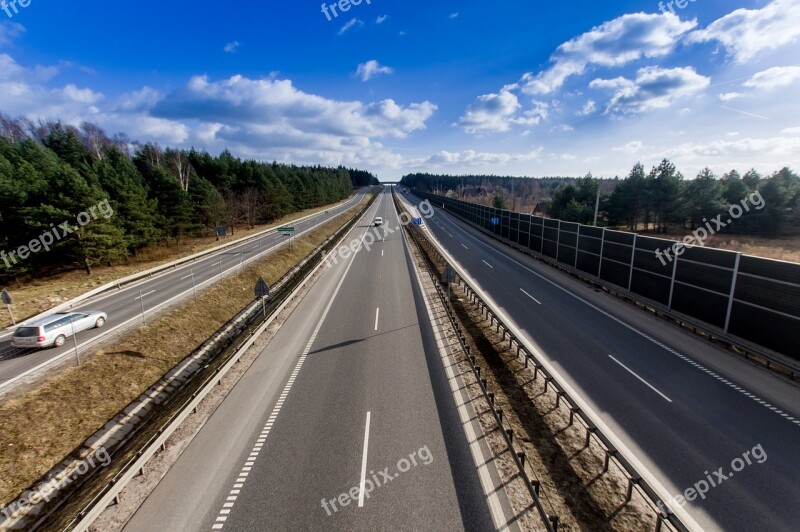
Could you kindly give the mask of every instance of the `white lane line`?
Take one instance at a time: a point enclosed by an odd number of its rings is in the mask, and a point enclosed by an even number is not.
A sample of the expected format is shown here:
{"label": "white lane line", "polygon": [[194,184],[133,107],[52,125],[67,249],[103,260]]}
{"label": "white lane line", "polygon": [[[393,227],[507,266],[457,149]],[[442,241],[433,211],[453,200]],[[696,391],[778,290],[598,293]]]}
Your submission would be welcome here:
{"label": "white lane line", "polygon": [[138,296],[133,300],[137,300],[153,293],[157,291],[156,290],[152,290],[150,291],[145,293],[140,296]]}
{"label": "white lane line", "polygon": [[190,274],[180,278],[181,281],[189,278],[193,276],[194,275],[190,273]]}
{"label": "white lane line", "polygon": [[[604,310],[566,288],[551,280],[503,252],[488,245],[466,231],[457,224],[452,224],[467,237],[484,246],[496,254],[501,256],[573,298],[609,318],[615,322],[663,349],[674,356],[704,372],[718,381],[722,382],[723,378],[687,356],[657,340],[630,324]],[[748,392],[744,388],[736,390],[758,403],[757,396]],[[790,416],[786,419],[800,426],[800,419]],[[784,413],[781,409],[774,411],[780,415]],[[733,382],[727,385],[733,389]]]}
{"label": "white lane line", "polygon": [[370,426],[371,412],[367,412],[364,440],[363,451],[361,475],[358,507],[363,507],[364,503],[365,481],[367,465],[368,449]]}
{"label": "white lane line", "polygon": [[484,260],[481,261],[489,267],[493,269],[494,269],[494,267],[486,261]]}
{"label": "white lane line", "polygon": [[468,250],[469,248],[465,245],[462,243],[461,246]]}
{"label": "white lane line", "polygon": [[[291,375],[296,378],[310,352],[333,304],[349,272],[357,253],[361,250],[366,233],[365,232],[355,253],[351,256],[346,268],[323,312],[302,354],[298,360]],[[273,424],[281,410],[284,400],[291,390],[294,382],[290,380],[286,384],[282,392],[281,397],[274,407],[265,425],[257,438],[257,442],[261,443],[269,436]],[[241,488],[253,467],[245,465],[239,473],[236,482]],[[226,503],[220,511],[216,519],[218,523],[226,520],[233,503]],[[255,462],[255,458],[248,457],[244,464]],[[213,525],[211,529],[218,530],[224,527]]]}
{"label": "white lane line", "polygon": [[375,327],[375,331],[379,330],[378,329],[379,319],[379,308],[376,308]]}
{"label": "white lane line", "polygon": [[669,402],[673,402],[672,400],[633,371],[614,357],[614,356],[609,355],[610,358],[642,382]]}
{"label": "white lane line", "polygon": [[381,251],[381,255],[383,258],[384,254],[384,250]]}
{"label": "white lane line", "polygon": [[450,233],[446,231],[445,232],[452,238],[454,238],[454,236]]}
{"label": "white lane line", "polygon": [[534,297],[526,291],[524,289],[520,288],[521,291],[527,296],[533,300],[537,303],[541,305],[541,302],[539,301]]}

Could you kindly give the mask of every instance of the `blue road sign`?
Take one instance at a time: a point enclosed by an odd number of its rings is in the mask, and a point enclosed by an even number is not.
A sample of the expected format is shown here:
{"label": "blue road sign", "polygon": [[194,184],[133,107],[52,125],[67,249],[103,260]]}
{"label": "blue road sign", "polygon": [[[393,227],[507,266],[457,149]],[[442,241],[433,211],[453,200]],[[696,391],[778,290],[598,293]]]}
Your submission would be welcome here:
{"label": "blue road sign", "polygon": [[415,225],[422,225],[423,223],[423,222],[422,218],[414,218],[413,223]]}
{"label": "blue road sign", "polygon": [[500,217],[491,217],[490,219],[490,223],[493,225],[499,225],[500,223]]}

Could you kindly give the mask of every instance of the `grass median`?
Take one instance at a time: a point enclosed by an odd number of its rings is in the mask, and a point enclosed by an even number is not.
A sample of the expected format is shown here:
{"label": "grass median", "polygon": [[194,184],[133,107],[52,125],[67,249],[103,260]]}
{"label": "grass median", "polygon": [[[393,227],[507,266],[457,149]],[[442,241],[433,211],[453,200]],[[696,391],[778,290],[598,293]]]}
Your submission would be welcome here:
{"label": "grass median", "polygon": [[272,284],[357,213],[371,198],[367,196],[360,204],[316,229],[294,239],[291,247],[285,246],[244,269],[237,275],[221,280],[178,307],[150,320],[138,329],[125,334],[82,360],[80,367],[70,368],[52,377],[34,389],[0,405],[0,501],[1,508],[62,460],[130,402],[138,397],[248,304],[253,301],[253,290],[259,275]]}

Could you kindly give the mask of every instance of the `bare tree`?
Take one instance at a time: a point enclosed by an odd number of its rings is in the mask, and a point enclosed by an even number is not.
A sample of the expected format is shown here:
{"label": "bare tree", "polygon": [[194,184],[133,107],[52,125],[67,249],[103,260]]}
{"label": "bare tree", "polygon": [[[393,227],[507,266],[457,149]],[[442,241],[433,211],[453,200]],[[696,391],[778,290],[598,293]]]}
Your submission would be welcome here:
{"label": "bare tree", "polygon": [[174,172],[184,192],[188,192],[190,180],[192,172],[192,167],[186,154],[179,150],[174,150],[168,149],[165,153],[165,157],[171,170]]}
{"label": "bare tree", "polygon": [[261,204],[259,191],[253,187],[247,187],[240,196],[239,206],[247,224],[250,228],[254,227],[258,217],[260,204]]}
{"label": "bare tree", "polygon": [[108,137],[103,129],[96,125],[85,121],[80,124],[81,137],[87,149],[91,151],[94,156],[99,160],[103,160],[103,151],[114,144]]}
{"label": "bare tree", "polygon": [[0,113],[0,137],[7,138],[10,142],[15,143],[21,141],[26,137],[25,129],[25,125],[20,119],[13,119],[9,116]]}

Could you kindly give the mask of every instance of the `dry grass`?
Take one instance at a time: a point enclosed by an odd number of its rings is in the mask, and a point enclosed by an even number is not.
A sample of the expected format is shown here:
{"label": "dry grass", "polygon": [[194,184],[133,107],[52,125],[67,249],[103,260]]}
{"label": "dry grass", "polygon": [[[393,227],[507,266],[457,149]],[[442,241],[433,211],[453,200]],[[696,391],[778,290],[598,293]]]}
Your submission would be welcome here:
{"label": "dry grass", "polygon": [[[214,236],[194,238],[184,238],[179,241],[153,246],[141,251],[137,256],[131,257],[124,263],[112,266],[98,266],[94,268],[92,276],[87,276],[84,270],[76,270],[38,279],[32,279],[6,285],[14,297],[13,310],[18,321],[40,313],[93,289],[118,279],[197,253],[207,250],[233,240],[253,235],[259,232],[283,225],[299,218],[329,209],[333,206],[325,206],[319,208],[306,210],[287,216],[267,225],[257,226],[251,229],[236,229],[235,234],[218,242]],[[2,324],[11,325],[10,317],[4,309]]]}
{"label": "dry grass", "polygon": [[[791,262],[800,263],[800,236],[768,237],[737,235],[715,234],[705,240],[705,247],[740,252],[754,256]],[[680,240],[689,233],[682,234],[672,233],[667,235],[647,233],[642,232],[643,235],[674,240]]]}
{"label": "dry grass", "polygon": [[366,198],[357,206],[317,229],[295,240],[291,249],[285,247],[247,268],[237,275],[218,282],[192,300],[116,340],[84,361],[79,368],[70,368],[51,378],[36,388],[0,406],[0,501],[6,504],[62,460],[124,407],[144,392],[200,344],[253,300],[253,288],[260,275],[272,284],[355,214],[370,198]]}

